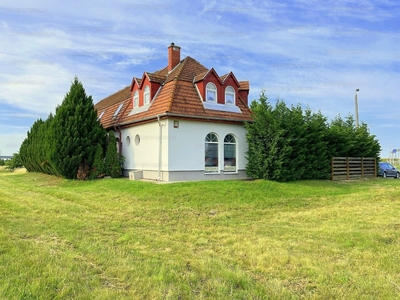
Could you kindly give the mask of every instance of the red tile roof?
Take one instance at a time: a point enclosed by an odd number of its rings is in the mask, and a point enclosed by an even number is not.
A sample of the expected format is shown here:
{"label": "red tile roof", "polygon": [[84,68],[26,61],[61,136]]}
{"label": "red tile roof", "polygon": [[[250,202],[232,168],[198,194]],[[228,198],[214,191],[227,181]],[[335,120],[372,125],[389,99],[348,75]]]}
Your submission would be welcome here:
{"label": "red tile roof", "polygon": [[[139,123],[154,119],[158,116],[191,119],[207,121],[211,120],[221,122],[243,122],[252,120],[251,113],[246,102],[238,95],[237,105],[240,109],[241,113],[205,109],[202,101],[194,82],[201,80],[210,70],[191,57],[185,57],[169,74],[167,67],[152,73],[146,72],[143,74],[148,76],[149,80],[161,84],[160,89],[152,100],[148,110],[138,113],[130,115],[133,105],[131,91],[129,86],[97,103],[95,106],[100,116],[102,110],[107,109],[101,119],[102,124],[106,129],[115,125],[128,127],[134,124]],[[249,81],[239,81],[239,90],[249,90]],[[121,102],[123,106],[116,117],[112,117]],[[132,84],[135,80],[140,86],[142,79],[137,78],[133,78]],[[223,82],[231,73],[220,77]]]}
{"label": "red tile roof", "polygon": [[240,87],[239,85],[239,90],[249,90],[250,88],[250,86],[249,81],[239,81]]}
{"label": "red tile roof", "polygon": [[127,98],[131,97],[131,95],[130,86],[128,86],[98,102],[95,106],[95,107],[98,111],[99,115],[103,109],[127,99]]}

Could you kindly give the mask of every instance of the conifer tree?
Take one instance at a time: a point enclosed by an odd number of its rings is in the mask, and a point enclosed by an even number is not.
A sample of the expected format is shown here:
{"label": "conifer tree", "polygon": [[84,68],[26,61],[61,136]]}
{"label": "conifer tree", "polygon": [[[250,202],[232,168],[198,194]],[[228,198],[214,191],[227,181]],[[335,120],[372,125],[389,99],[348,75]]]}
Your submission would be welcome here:
{"label": "conifer tree", "polygon": [[282,160],[279,151],[280,144],[283,133],[279,125],[278,121],[273,115],[273,108],[268,102],[268,100],[263,90],[258,101],[253,101],[251,105],[251,109],[253,113],[253,122],[247,123],[245,125],[247,132],[246,136],[248,143],[248,151],[245,153],[248,161],[246,168],[246,173],[253,178],[261,178],[275,180],[279,179],[282,164]]}
{"label": "conifer tree", "polygon": [[251,108],[253,115],[253,121],[246,124],[247,133],[246,137],[248,144],[246,173],[251,177],[281,181],[304,179],[329,179],[331,171],[331,159],[336,156],[371,157],[379,158],[380,146],[374,135],[370,134],[366,124],[356,127],[354,123],[354,119],[350,114],[346,119],[342,119],[339,114],[328,126],[327,119],[319,112],[313,114],[308,107],[304,114],[300,105],[288,108],[284,102],[278,99],[274,108],[267,102],[267,98],[262,91],[259,101],[252,101]]}
{"label": "conifer tree", "polygon": [[114,178],[121,177],[122,173],[121,165],[118,152],[117,151],[117,141],[115,135],[113,131],[108,132],[108,143],[105,160],[105,174]]}
{"label": "conifer tree", "polygon": [[100,144],[98,144],[96,148],[95,157],[94,155],[94,160],[91,171],[90,178],[93,179],[101,178],[105,176],[105,166],[103,156],[103,150]]}
{"label": "conifer tree", "polygon": [[328,144],[326,134],[328,129],[327,124],[327,119],[321,112],[313,113],[308,107],[305,111],[305,123],[307,127],[306,144],[307,142],[306,149],[307,149],[305,165],[306,169],[304,173],[303,179],[328,179],[330,176],[330,159],[328,156]]}
{"label": "conifer tree", "polygon": [[57,170],[63,177],[71,179],[76,178],[78,169],[80,164],[85,163],[92,167],[95,152],[98,143],[104,145],[105,131],[98,120],[91,96],[87,96],[85,91],[81,82],[75,77],[69,92],[66,95],[62,103],[56,110],[56,114],[53,121],[53,132],[54,136],[52,148],[52,155],[51,160],[54,164]]}

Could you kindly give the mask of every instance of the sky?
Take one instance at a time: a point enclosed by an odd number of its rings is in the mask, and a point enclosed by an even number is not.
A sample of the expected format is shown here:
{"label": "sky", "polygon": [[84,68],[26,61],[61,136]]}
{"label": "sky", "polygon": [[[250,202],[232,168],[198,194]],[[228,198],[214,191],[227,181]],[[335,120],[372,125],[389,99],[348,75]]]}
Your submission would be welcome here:
{"label": "sky", "polygon": [[167,66],[167,49],[171,42],[181,47],[181,59],[190,56],[209,68],[214,68],[219,75],[233,72],[239,81],[250,80],[249,101],[257,100],[263,89],[272,105],[279,98],[289,106],[300,104],[329,117],[355,115],[355,90],[360,89],[357,94],[359,121],[366,123],[380,142],[382,148],[381,157],[389,157],[391,149],[400,148],[400,20],[400,3],[396,0],[368,1],[327,0],[267,1],[251,0],[233,1],[126,1],[72,0],[65,2],[44,0],[28,1],[0,1],[0,155],[11,155],[18,150],[32,124],[39,118],[45,119],[63,100],[76,75],[95,103],[132,83],[132,77],[141,77],[144,71],[153,72]]}

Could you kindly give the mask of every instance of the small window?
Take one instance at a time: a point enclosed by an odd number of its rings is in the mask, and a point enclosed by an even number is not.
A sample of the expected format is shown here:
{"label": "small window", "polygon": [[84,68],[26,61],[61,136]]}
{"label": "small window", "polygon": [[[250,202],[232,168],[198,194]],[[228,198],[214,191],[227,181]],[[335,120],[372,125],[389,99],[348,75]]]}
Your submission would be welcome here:
{"label": "small window", "polygon": [[205,172],[208,173],[212,173],[219,172],[218,161],[218,137],[213,133],[208,133],[205,139]]}
{"label": "small window", "polygon": [[126,138],[126,144],[129,148],[130,144],[130,138],[128,135]]}
{"label": "small window", "polygon": [[217,89],[215,84],[210,82],[206,85],[206,101],[209,102],[217,102]]}
{"label": "small window", "polygon": [[139,107],[139,93],[137,89],[134,94],[133,101],[133,107],[135,108]]}
{"label": "small window", "polygon": [[236,172],[236,141],[235,137],[231,134],[229,134],[225,136],[224,141],[224,172]]}
{"label": "small window", "polygon": [[137,147],[140,143],[140,136],[137,134],[136,133],[135,140],[135,144]]}
{"label": "small window", "polygon": [[149,104],[150,102],[150,91],[149,86],[146,86],[144,90],[144,105]]}
{"label": "small window", "polygon": [[117,116],[121,109],[123,105],[123,103],[121,103],[118,107],[113,116],[114,119],[116,116]]}
{"label": "small window", "polygon": [[228,86],[225,90],[225,104],[230,105],[235,105],[235,91],[232,86]]}
{"label": "small window", "polygon": [[98,120],[100,120],[104,114],[105,112],[105,111],[104,109],[100,115],[99,114]]}

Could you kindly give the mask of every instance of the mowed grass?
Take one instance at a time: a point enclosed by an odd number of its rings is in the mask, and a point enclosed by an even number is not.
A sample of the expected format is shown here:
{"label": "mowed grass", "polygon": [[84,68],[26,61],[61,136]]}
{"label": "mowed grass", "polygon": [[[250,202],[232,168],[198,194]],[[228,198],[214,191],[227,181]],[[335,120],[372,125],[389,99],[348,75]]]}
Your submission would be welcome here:
{"label": "mowed grass", "polygon": [[126,179],[107,179],[83,182],[66,180],[41,174],[19,172],[11,173],[0,170],[0,299],[400,299],[400,181],[393,179],[381,179],[349,182],[307,181],[280,183],[265,181],[224,181],[163,184],[130,181]]}

